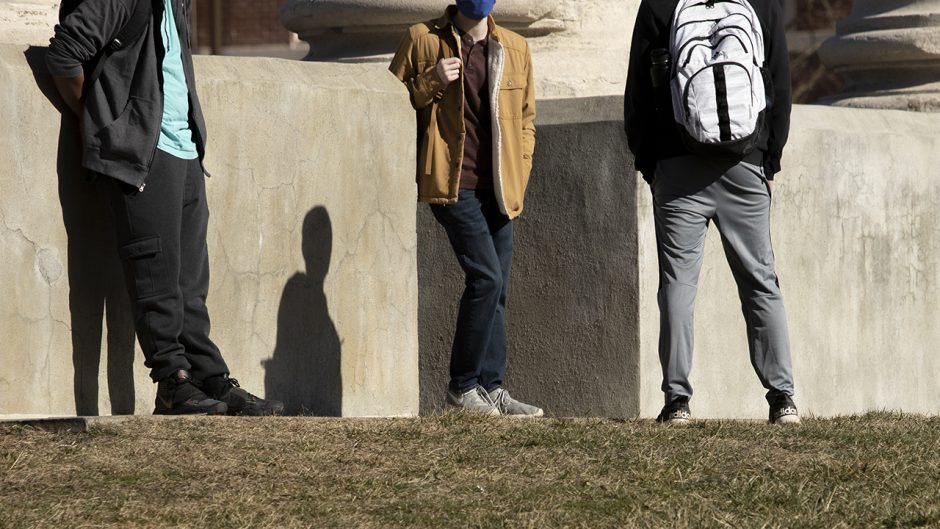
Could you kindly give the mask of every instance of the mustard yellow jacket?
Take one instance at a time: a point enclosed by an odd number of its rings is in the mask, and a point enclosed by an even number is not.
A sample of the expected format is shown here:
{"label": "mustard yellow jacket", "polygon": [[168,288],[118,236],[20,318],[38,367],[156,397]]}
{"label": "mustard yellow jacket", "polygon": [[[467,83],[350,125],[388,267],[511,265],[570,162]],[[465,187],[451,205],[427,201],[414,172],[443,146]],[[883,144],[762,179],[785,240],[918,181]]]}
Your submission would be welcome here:
{"label": "mustard yellow jacket", "polygon": [[[456,7],[451,5],[441,18],[412,26],[402,40],[389,68],[392,73],[408,87],[413,107],[417,110],[417,176],[419,201],[437,204],[452,204],[457,202],[465,139],[463,77],[445,86],[434,71],[442,58],[461,57],[460,40],[452,20]],[[488,75],[493,129],[493,175],[495,193],[502,212],[513,219],[522,212],[525,192],[529,180],[535,143],[535,99],[531,57],[527,42],[522,36],[499,26],[490,17]]]}

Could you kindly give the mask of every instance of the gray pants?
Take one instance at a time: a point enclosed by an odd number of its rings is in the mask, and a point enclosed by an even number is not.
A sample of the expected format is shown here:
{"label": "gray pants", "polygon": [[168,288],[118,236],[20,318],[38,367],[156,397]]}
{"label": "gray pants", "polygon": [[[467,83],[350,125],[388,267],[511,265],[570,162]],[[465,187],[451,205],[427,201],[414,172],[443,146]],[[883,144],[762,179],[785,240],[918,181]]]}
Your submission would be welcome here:
{"label": "gray pants", "polygon": [[793,382],[786,316],[774,265],[769,222],[771,197],[762,169],[751,164],[716,161],[694,156],[685,156],[659,161],[653,185],[655,220],[660,271],[659,301],[661,321],[659,351],[663,374],[662,388],[667,404],[677,398],[691,398],[692,390],[688,377],[691,369],[693,345],[693,311],[708,224],[713,219],[720,232],[725,253],[737,285],[747,331],[751,362],[770,399],[781,394],[793,396]]}

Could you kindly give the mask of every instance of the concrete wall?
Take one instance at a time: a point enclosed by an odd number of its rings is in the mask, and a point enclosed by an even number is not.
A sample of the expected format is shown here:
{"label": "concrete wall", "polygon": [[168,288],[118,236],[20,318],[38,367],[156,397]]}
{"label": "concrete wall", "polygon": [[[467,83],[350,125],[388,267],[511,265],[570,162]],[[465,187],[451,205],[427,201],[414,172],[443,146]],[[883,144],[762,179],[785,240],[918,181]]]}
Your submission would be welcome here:
{"label": "concrete wall", "polygon": [[[940,375],[940,325],[940,213],[940,122],[935,115],[896,111],[854,110],[817,106],[796,106],[791,137],[775,189],[772,216],[772,228],[779,275],[789,318],[798,406],[805,412],[826,416],[884,409],[936,414],[940,409],[940,394],[935,387]],[[749,364],[744,327],[731,274],[723,257],[717,232],[711,228],[696,308],[696,355],[692,381],[697,393],[692,402],[692,413],[705,417],[767,417],[763,392]],[[640,398],[642,415],[654,416],[662,405],[656,354],[656,262],[651,200],[640,185],[638,203],[642,382]]]}
{"label": "concrete wall", "polygon": [[[537,125],[537,145],[525,212],[514,224],[514,257],[508,305],[509,364],[505,386],[518,398],[537,403],[556,415],[634,416],[639,412],[636,389],[639,384],[637,279],[636,216],[635,174],[625,143],[623,128],[608,98],[540,102]],[[458,301],[463,288],[463,277],[445,234],[426,205],[420,205],[418,214],[421,356],[421,401],[423,414],[439,409],[443,404]]]}
{"label": "concrete wall", "polygon": [[[913,113],[796,106],[791,139],[775,189],[772,223],[778,270],[789,315],[798,402],[805,413],[826,416],[884,409],[937,413],[940,397],[934,387],[940,371],[937,288],[940,283],[940,123],[933,116]],[[651,198],[646,183],[636,177],[621,129],[622,101],[618,98],[549,101],[540,106],[537,156],[526,211],[518,221],[509,310],[510,362],[507,385],[516,395],[537,402],[553,415],[655,416],[662,405],[657,347],[659,326],[656,293],[658,280]],[[697,303],[693,412],[700,417],[766,418],[763,391],[749,363],[744,327],[734,284],[715,229],[711,227]],[[431,216],[419,209],[419,278],[421,285],[421,411],[439,408],[447,378],[447,360],[461,278],[445,237]]]}
{"label": "concrete wall", "polygon": [[[286,399],[293,411],[351,415],[404,415],[429,410],[440,404],[461,277],[442,231],[421,204],[415,222],[413,114],[403,89],[378,65],[336,65],[248,59],[198,58],[197,67],[211,135],[209,192],[214,214],[209,238],[214,280],[209,300],[216,338],[246,388]],[[797,106],[791,140],[774,198],[773,227],[780,276],[789,313],[799,403],[805,412],[828,415],[885,408],[935,413],[940,405],[934,383],[940,373],[937,291],[940,254],[939,218],[940,125],[932,115]],[[510,362],[507,384],[517,396],[542,404],[555,415],[653,416],[661,405],[657,359],[656,266],[649,192],[635,176],[620,126],[620,97],[545,102],[540,106],[537,155],[527,211],[518,222],[515,266],[510,301]],[[0,131],[0,249],[0,338],[0,414],[148,413],[154,392],[135,346],[102,187],[82,181],[73,144],[74,122],[60,119],[50,83],[42,74],[42,50],[0,46],[0,112],[6,123]],[[698,303],[694,412],[701,417],[765,417],[763,394],[749,365],[735,291],[715,234],[711,233]]]}
{"label": "concrete wall", "polygon": [[[212,334],[242,385],[248,390],[286,400],[289,411],[331,415],[408,415],[417,413],[417,313],[413,113],[399,84],[380,67],[316,64],[260,59],[198,58],[195,65],[210,136],[206,166],[214,175],[207,183],[212,216],[209,241],[213,281],[208,302],[214,325]],[[42,49],[0,45],[0,113],[6,125],[0,130],[0,247],[3,253],[0,287],[0,414],[150,413],[154,390],[135,345],[108,209],[102,193],[105,182],[86,183],[78,167],[73,118],[60,118],[58,98],[43,72]]]}

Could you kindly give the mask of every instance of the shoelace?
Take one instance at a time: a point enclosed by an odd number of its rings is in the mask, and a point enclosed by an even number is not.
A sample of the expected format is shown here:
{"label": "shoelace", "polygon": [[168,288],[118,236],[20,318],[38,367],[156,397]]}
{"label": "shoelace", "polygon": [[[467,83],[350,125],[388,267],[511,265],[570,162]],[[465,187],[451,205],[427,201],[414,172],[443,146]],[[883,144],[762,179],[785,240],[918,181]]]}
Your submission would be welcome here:
{"label": "shoelace", "polygon": [[510,397],[507,391],[501,388],[497,392],[497,397],[494,399],[489,397],[489,394],[484,391],[489,401],[502,412],[505,411],[510,403]]}
{"label": "shoelace", "polygon": [[[488,392],[481,386],[477,386],[477,392],[484,401],[489,403],[494,406],[498,406],[498,399],[495,400],[491,398]],[[500,393],[500,398],[502,396]]]}
{"label": "shoelace", "polygon": [[[260,402],[264,400],[246,391],[243,391],[244,396],[251,402]],[[231,384],[232,387],[240,388],[240,385],[237,379],[233,378],[227,378],[227,383]]]}

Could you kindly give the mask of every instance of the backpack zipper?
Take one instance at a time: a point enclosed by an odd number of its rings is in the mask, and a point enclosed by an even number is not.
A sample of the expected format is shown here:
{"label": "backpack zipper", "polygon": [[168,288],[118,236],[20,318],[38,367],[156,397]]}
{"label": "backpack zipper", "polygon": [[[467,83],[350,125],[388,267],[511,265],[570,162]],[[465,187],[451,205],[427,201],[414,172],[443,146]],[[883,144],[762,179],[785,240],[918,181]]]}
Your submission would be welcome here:
{"label": "backpack zipper", "polygon": [[[733,37],[741,44],[744,49],[744,53],[749,53],[745,44],[742,39],[732,34],[723,36],[711,49],[717,48],[726,38]],[[687,55],[686,60],[683,62],[682,67],[683,68],[687,67],[692,57],[692,51],[698,47],[703,46],[707,47],[707,44],[696,44],[689,49]]]}
{"label": "backpack zipper", "polygon": [[722,18],[714,19],[694,20],[686,22],[675,27],[676,31],[684,27],[695,24],[700,23],[707,23],[705,22],[715,23],[732,18],[738,16],[747,18],[747,14],[743,13],[734,13]]}
{"label": "backpack zipper", "polygon": [[753,86],[753,79],[747,67],[740,63],[735,61],[724,61],[726,62],[713,63],[695,73],[687,82],[683,91],[683,101],[685,105],[685,110],[686,118],[690,112],[690,108],[688,94],[693,81],[697,76],[706,71],[710,71],[719,66],[732,65],[738,66],[745,71],[749,79],[749,83]]}
{"label": "backpack zipper", "polygon": [[[685,42],[682,47],[678,50],[676,59],[677,65],[681,58],[684,50],[695,42],[702,41],[710,41],[714,34],[713,35],[692,38]],[[729,25],[719,29],[735,29],[747,35],[748,41],[751,45],[752,49],[756,52],[756,47],[747,30],[741,26]],[[741,43],[747,53],[747,46],[740,37],[733,33],[730,33],[719,40],[718,44],[723,40],[729,36],[735,36]]]}
{"label": "backpack zipper", "polygon": [[713,8],[715,4],[722,3],[729,3],[739,5],[743,7],[742,1],[736,0],[710,0],[699,3],[687,5],[681,10],[676,14],[675,19],[678,21],[685,10],[696,7],[705,6],[711,5]]}

